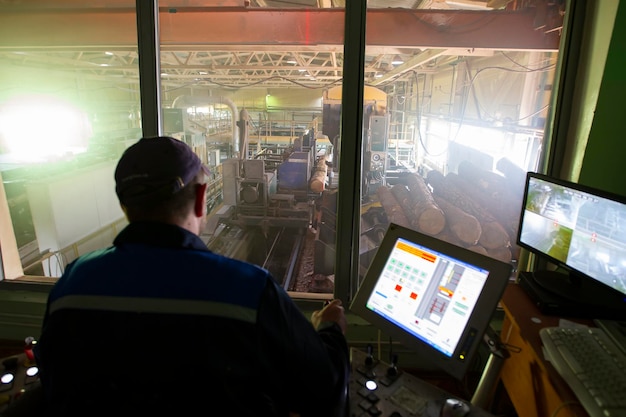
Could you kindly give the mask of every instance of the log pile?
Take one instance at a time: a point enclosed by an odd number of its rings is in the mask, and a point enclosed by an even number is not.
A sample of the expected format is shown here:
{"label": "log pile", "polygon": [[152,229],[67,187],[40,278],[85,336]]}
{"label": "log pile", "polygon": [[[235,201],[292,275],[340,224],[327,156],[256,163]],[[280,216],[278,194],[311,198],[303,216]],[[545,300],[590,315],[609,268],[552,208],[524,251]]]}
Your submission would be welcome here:
{"label": "log pile", "polygon": [[522,200],[526,174],[522,169],[509,162],[506,158],[502,158],[497,165],[501,171],[505,173],[504,177],[493,172],[482,169],[468,162],[462,162],[458,168],[459,175],[451,177],[460,187],[464,187],[470,196],[487,207],[496,219],[508,233],[511,244],[511,248],[516,259],[519,254],[519,249],[515,243],[517,238],[519,217],[521,212]]}
{"label": "log pile", "polygon": [[437,171],[430,171],[425,178],[417,174],[407,175],[402,183],[395,184],[391,187],[384,186],[378,187],[377,194],[389,221],[404,226],[503,261],[510,262],[519,256],[519,248],[515,245],[518,221],[521,208],[521,193],[525,172],[506,161],[502,161],[498,165],[507,170],[506,176],[490,171],[483,170],[469,162],[464,162],[459,165],[458,172],[444,175]]}

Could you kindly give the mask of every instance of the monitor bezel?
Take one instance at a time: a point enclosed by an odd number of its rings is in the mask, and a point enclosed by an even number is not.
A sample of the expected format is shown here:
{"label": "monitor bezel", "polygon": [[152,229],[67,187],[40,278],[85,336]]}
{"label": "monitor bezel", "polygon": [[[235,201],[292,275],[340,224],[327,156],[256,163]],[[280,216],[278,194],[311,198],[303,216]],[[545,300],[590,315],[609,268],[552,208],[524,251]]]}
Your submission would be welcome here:
{"label": "monitor bezel", "polygon": [[[483,341],[483,335],[489,326],[502,295],[511,278],[512,265],[487,256],[396,224],[390,223],[381,243],[350,305],[350,311],[358,315],[389,336],[395,338],[405,346],[413,350],[423,359],[460,381],[472,365],[476,351]],[[488,277],[453,354],[449,357],[380,315],[367,308],[366,304],[396,243],[400,237],[456,259],[460,261],[489,271]]]}
{"label": "monitor bezel", "polygon": [[[525,218],[530,182],[533,178],[555,185],[621,204],[626,205],[626,197],[613,193],[566,180],[535,172],[527,172],[517,232],[516,241],[517,245],[533,254],[540,260],[551,263],[566,273],[564,274],[557,271],[534,271],[534,276],[543,273],[548,276],[542,280],[542,284],[557,294],[562,293],[565,289],[564,285],[577,286],[580,290],[575,292],[576,296],[569,296],[574,301],[583,302],[581,291],[607,291],[607,295],[617,296],[623,300],[626,294],[607,284],[597,278],[586,273],[567,263],[552,256],[548,253],[521,240],[523,231],[522,227]],[[547,281],[556,276],[564,276],[552,289]],[[595,293],[586,292],[589,297]]]}

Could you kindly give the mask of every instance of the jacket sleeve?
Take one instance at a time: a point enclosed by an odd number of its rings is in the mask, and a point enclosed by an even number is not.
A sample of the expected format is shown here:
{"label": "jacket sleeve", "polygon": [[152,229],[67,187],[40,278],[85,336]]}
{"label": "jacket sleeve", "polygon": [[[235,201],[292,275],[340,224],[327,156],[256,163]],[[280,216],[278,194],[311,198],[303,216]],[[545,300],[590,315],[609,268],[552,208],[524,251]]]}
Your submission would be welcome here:
{"label": "jacket sleeve", "polygon": [[282,377],[290,406],[290,411],[297,413],[304,417],[313,416],[346,416],[347,398],[347,388],[350,368],[348,347],[346,339],[338,325],[334,323],[325,323],[317,331],[295,303],[283,289],[273,283],[268,283],[259,312],[259,323],[274,349],[269,355],[280,364],[279,368],[283,373]]}

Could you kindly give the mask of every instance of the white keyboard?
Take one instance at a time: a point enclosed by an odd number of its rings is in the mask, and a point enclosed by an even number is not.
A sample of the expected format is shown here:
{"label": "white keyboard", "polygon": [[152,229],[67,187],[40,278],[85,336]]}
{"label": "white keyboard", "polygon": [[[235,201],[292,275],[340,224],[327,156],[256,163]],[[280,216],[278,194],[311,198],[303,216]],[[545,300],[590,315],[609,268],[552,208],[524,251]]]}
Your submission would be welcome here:
{"label": "white keyboard", "polygon": [[548,359],[570,387],[584,408],[591,417],[609,417],[626,416],[626,356],[622,351],[608,336],[604,330],[595,327],[581,328],[550,327],[541,329],[539,333]]}

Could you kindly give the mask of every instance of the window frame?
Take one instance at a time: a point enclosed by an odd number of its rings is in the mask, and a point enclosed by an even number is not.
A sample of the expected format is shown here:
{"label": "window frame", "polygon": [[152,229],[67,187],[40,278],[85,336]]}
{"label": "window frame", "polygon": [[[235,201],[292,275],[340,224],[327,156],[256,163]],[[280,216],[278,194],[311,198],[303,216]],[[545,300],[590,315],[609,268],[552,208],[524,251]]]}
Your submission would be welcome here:
{"label": "window frame", "polygon": [[[345,11],[344,63],[343,72],[354,75],[343,80],[342,92],[344,99],[342,109],[341,128],[343,133],[339,163],[341,170],[339,185],[341,192],[338,197],[335,272],[336,277],[335,296],[347,304],[358,287],[359,265],[359,222],[361,186],[361,150],[363,115],[363,107],[364,73],[367,2],[347,1]],[[572,99],[581,56],[580,48],[583,29],[591,24],[585,17],[585,6],[567,0],[567,18],[564,24],[557,73],[557,83],[553,97],[553,108],[546,129],[546,137],[550,145],[542,164],[545,172],[558,174],[564,164],[563,157],[565,148],[574,146],[568,140],[568,130],[571,115],[577,105]],[[159,3],[136,0],[140,83],[140,98],[142,114],[142,131],[144,136],[156,136],[162,133],[159,45]],[[12,227],[4,186],[0,188],[0,284],[12,281],[37,284],[45,283],[48,289],[58,278],[24,275]]]}

